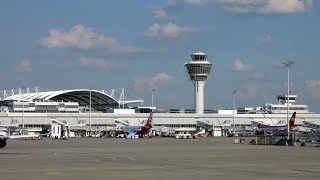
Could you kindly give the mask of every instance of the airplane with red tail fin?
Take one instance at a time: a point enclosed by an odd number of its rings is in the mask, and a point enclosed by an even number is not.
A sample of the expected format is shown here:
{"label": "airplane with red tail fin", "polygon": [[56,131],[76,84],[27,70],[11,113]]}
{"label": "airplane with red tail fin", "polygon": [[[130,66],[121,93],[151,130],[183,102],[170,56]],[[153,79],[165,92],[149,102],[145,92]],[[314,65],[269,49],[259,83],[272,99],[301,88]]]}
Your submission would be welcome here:
{"label": "airplane with red tail fin", "polygon": [[[278,125],[274,124],[272,125],[258,124],[257,127],[259,131],[282,131],[288,129],[287,124],[283,125]],[[294,112],[291,117],[289,121],[289,126],[291,130],[295,125],[295,122],[296,112]]]}
{"label": "airplane with red tail fin", "polygon": [[134,126],[129,125],[121,127],[121,130],[127,133],[127,138],[132,138],[136,135],[139,135],[139,137],[143,137],[143,135],[148,133],[151,129],[153,126],[153,112],[151,112],[145,125],[132,125]]}

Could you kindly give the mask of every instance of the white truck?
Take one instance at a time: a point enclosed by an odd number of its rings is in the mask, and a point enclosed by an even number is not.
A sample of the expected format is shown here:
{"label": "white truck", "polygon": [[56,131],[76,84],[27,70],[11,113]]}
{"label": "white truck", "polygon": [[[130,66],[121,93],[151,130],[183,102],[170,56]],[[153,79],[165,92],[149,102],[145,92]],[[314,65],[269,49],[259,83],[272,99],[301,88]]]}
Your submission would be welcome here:
{"label": "white truck", "polygon": [[177,139],[192,139],[192,134],[187,132],[180,132],[176,134],[175,137]]}

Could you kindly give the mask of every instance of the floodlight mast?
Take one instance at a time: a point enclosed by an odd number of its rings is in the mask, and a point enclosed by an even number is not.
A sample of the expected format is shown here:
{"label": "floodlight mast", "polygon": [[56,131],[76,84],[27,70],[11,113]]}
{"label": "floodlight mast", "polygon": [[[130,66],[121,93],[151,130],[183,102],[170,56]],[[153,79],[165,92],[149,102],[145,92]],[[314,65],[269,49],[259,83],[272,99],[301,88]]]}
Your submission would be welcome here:
{"label": "floodlight mast", "polygon": [[89,88],[89,120],[90,134],[91,132],[91,109],[92,103],[91,105],[92,102],[91,97],[92,99],[91,95],[92,96],[91,92],[91,88]]}
{"label": "floodlight mast", "polygon": [[236,111],[235,105],[235,101],[236,95],[238,91],[239,90],[234,90],[232,94],[233,96],[233,135],[235,132],[235,109]]}
{"label": "floodlight mast", "polygon": [[24,119],[24,95],[23,88],[21,92],[22,92],[22,128],[24,129],[25,128]]}
{"label": "floodlight mast", "polygon": [[151,111],[153,112],[154,111],[153,108],[154,110],[153,104],[154,98],[154,94],[156,90],[154,87],[152,90],[152,97],[151,101],[152,99],[151,105],[152,103],[152,107]]}
{"label": "floodlight mast", "polygon": [[294,61],[286,61],[288,62],[284,62],[280,63],[285,67],[283,68],[287,68],[287,80],[288,78],[287,87],[287,140],[290,140],[290,130],[289,115],[289,101],[290,85],[290,69],[294,63]]}
{"label": "floodlight mast", "polygon": [[24,94],[24,89],[26,89],[26,87],[21,87],[23,88],[19,89],[19,93],[23,94],[22,95],[22,102],[21,100],[22,104],[22,126],[23,130],[25,127],[24,116],[25,116],[24,112],[25,114],[24,110],[25,106],[24,105],[25,100],[23,99],[25,99]]}

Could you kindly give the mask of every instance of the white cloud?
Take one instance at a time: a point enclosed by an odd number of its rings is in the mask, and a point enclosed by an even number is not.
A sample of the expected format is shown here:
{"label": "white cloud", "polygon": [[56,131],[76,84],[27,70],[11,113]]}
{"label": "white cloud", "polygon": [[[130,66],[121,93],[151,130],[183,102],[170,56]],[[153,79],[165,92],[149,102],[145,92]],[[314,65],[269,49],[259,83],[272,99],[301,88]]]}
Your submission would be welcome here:
{"label": "white cloud", "polygon": [[160,73],[156,74],[152,79],[155,81],[159,81],[162,82],[171,80],[171,76],[170,76],[165,73]]}
{"label": "white cloud", "polygon": [[173,16],[169,16],[166,11],[165,9],[161,8],[154,8],[152,14],[153,12],[153,17],[157,19],[171,19],[175,18]]}
{"label": "white cloud", "polygon": [[320,80],[306,80],[305,83],[305,87],[306,85],[307,89],[311,95],[311,96],[316,98],[320,98]]}
{"label": "white cloud", "polygon": [[49,36],[41,40],[41,44],[46,47],[51,48],[64,48],[69,47],[83,49],[88,49],[98,47],[108,47],[117,46],[119,45],[116,39],[112,37],[107,37],[94,32],[94,29],[90,27],[85,27],[81,25],[77,25],[73,27],[68,31],[58,28],[53,28],[49,30]]}
{"label": "white cloud", "polygon": [[104,51],[111,53],[134,53],[151,52],[151,50],[148,50],[141,47],[129,46],[123,46],[118,42],[116,38],[106,36],[102,34],[96,33],[92,27],[85,27],[82,25],[76,25],[69,30],[67,30],[60,28],[53,28],[49,30],[49,35],[45,38],[40,41],[41,45],[48,48],[65,48],[90,49],[101,49]]}
{"label": "white cloud", "polygon": [[80,57],[79,62],[78,60],[79,66],[84,67],[93,67],[103,69],[122,69],[127,68],[127,65],[123,64],[114,64],[110,62],[100,59],[89,57]]}
{"label": "white cloud", "polygon": [[28,59],[22,59],[20,63],[19,63],[17,68],[19,72],[28,73],[26,72],[31,72],[32,70],[32,65],[30,60]]}
{"label": "white cloud", "polygon": [[271,44],[272,42],[272,36],[268,34],[268,35],[265,36],[262,41],[264,44]]}
{"label": "white cloud", "polygon": [[170,22],[166,25],[161,25],[157,23],[152,24],[145,33],[145,36],[152,37],[158,37],[158,38],[162,37],[169,38],[177,38],[181,36],[184,33],[199,31],[200,30],[199,28],[187,27],[183,27],[179,26],[176,24]]}
{"label": "white cloud", "polygon": [[139,92],[150,91],[150,93],[152,89],[154,89],[158,90],[160,86],[161,85],[171,80],[172,78],[171,76],[165,73],[159,73],[151,77],[143,76],[135,78],[134,81],[134,89]]}
{"label": "white cloud", "polygon": [[253,69],[250,65],[245,64],[242,62],[241,61],[238,57],[233,64],[232,70],[233,69],[235,71],[245,72],[250,71]]}
{"label": "white cloud", "polygon": [[201,5],[211,2],[208,0],[167,0],[167,4],[170,6],[174,6],[186,4],[197,5]]}
{"label": "white cloud", "polygon": [[313,7],[313,0],[168,0],[167,4],[172,6],[183,5],[183,4],[198,5],[217,4],[223,7],[226,11],[234,13],[251,13],[267,15],[270,14],[289,14],[305,12],[311,11]]}
{"label": "white cloud", "polygon": [[288,14],[306,12],[311,10],[313,6],[313,4],[312,0],[280,0],[282,1],[276,0],[268,0],[264,1],[255,1],[249,2],[246,4],[238,4],[234,3],[232,4],[228,4],[223,8],[228,11],[235,13],[247,13],[266,14],[264,15],[271,14]]}

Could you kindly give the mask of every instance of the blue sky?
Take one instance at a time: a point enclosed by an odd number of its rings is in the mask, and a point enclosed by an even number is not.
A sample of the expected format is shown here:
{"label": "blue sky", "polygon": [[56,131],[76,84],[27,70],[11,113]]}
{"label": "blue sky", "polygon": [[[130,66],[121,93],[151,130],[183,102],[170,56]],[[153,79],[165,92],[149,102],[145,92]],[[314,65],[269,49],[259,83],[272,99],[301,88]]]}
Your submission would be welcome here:
{"label": "blue sky", "polygon": [[281,62],[291,60],[296,61],[291,70],[291,91],[299,96],[297,103],[308,104],[311,111],[320,112],[320,75],[318,71],[320,64],[319,57],[320,37],[319,2],[310,0],[245,0],[241,1],[227,0],[174,0],[162,1],[158,0],[148,1],[86,1],[82,0],[54,1],[33,0],[27,1],[3,0],[0,6],[0,90],[8,90],[28,86],[54,90],[79,88],[112,89],[124,88],[145,100],[145,106],[151,105],[151,90],[155,88],[154,104],[159,108],[194,108],[193,84],[188,77],[183,63],[190,61],[190,55],[199,49],[205,52],[213,66],[209,80],[205,83],[205,108],[213,108],[217,107],[232,108],[233,104],[232,92],[235,88],[239,90],[236,103],[238,107],[261,106],[266,102],[276,102],[276,95],[286,93],[287,71],[281,67]]}

